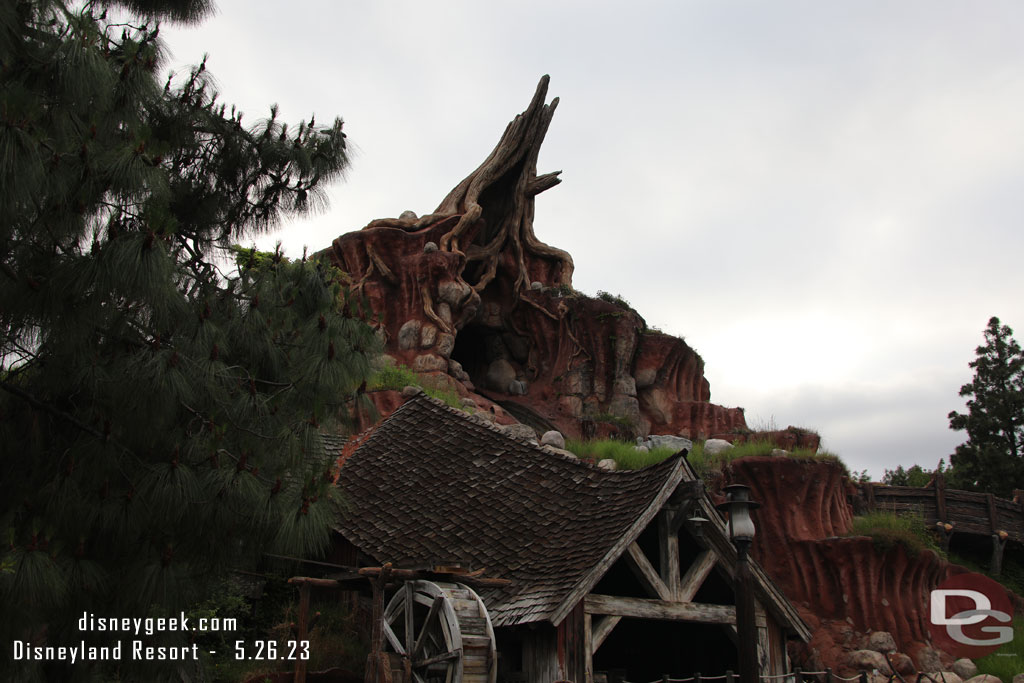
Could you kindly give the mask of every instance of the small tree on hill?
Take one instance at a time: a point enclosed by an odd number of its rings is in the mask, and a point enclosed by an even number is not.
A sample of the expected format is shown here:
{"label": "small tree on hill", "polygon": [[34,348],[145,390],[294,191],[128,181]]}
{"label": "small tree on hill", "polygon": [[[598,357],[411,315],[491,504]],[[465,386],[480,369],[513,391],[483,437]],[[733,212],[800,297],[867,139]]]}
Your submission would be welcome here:
{"label": "small tree on hill", "polygon": [[1014,488],[1024,488],[1024,353],[1012,336],[1013,330],[992,316],[984,333],[986,343],[976,349],[976,359],[968,365],[975,370],[974,380],[961,388],[960,395],[968,398],[966,415],[953,411],[949,413],[950,427],[955,431],[967,431],[968,441],[958,447],[951,459],[955,476],[960,485],[1008,497]]}

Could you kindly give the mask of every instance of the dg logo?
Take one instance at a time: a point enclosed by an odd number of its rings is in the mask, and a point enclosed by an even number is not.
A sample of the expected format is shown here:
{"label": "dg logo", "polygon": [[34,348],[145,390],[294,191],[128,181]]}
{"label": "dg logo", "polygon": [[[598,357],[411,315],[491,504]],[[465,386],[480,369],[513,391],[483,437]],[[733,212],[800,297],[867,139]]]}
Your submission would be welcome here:
{"label": "dg logo", "polygon": [[929,610],[929,628],[935,645],[955,656],[976,659],[992,653],[1013,639],[1012,615],[1013,609],[1012,604],[1004,588],[992,579],[976,573],[965,573],[948,578],[930,593]]}

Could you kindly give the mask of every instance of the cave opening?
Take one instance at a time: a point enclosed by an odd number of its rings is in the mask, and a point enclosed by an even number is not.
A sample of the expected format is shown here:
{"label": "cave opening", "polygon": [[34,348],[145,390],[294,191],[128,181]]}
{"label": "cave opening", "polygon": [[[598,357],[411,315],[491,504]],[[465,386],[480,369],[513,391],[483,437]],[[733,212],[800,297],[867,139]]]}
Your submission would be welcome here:
{"label": "cave opening", "polygon": [[492,330],[479,326],[468,325],[458,332],[451,355],[452,360],[459,362],[477,388],[483,388],[485,375],[490,362],[487,351],[491,339],[496,333]]}

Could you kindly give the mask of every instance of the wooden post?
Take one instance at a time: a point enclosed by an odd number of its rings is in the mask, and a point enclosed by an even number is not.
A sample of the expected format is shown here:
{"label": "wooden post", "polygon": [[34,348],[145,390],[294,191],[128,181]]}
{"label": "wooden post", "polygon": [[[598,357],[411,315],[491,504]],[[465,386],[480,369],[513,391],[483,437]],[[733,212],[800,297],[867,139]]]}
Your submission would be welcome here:
{"label": "wooden post", "polygon": [[726,677],[726,683],[735,683],[735,679],[734,674],[731,670],[727,670],[725,675]]}
{"label": "wooden post", "polygon": [[999,527],[998,511],[995,504],[995,496],[991,493],[987,493],[986,496],[988,510],[990,533],[995,534]]}
{"label": "wooden post", "polygon": [[385,676],[390,678],[390,671],[384,671],[383,661],[385,661],[383,650],[384,591],[392,572],[392,566],[390,562],[383,565],[378,576],[374,577],[369,577],[372,589],[373,621],[371,636],[370,652],[364,679],[365,683],[383,683]]}
{"label": "wooden post", "polygon": [[832,670],[830,667],[826,667],[825,671],[826,677],[826,683],[833,683],[833,675]]}
{"label": "wooden post", "polygon": [[938,522],[948,523],[945,492],[945,481],[943,473],[936,473],[935,478],[935,493],[937,516]]}
{"label": "wooden post", "polygon": [[859,678],[859,683],[868,683],[867,672],[865,671],[861,671]]}
{"label": "wooden post", "polygon": [[[310,593],[311,589],[309,583],[304,582],[299,585],[300,599],[298,621],[298,632],[297,637],[300,642],[308,638],[308,623],[310,600]],[[296,662],[294,677],[294,683],[305,683],[306,679],[306,675],[307,661],[300,658]]]}
{"label": "wooden post", "polygon": [[993,576],[1000,576],[1001,572],[1004,550],[1008,536],[1003,532],[997,532],[992,534],[992,539],[993,545],[990,569]]}
{"label": "wooden post", "polygon": [[801,667],[795,667],[793,672],[794,674],[795,683],[803,683],[803,676]]}
{"label": "wooden post", "polygon": [[867,501],[868,511],[874,511],[876,506],[875,505],[874,486],[871,482],[867,482],[863,484],[866,501]]}

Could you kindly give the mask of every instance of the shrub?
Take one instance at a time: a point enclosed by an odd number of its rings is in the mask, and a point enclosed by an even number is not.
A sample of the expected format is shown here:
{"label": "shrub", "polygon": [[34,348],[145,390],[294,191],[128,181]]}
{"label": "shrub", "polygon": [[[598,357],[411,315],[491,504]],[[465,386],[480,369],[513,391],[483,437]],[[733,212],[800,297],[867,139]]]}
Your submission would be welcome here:
{"label": "shrub", "polygon": [[619,295],[610,293],[599,289],[597,293],[597,298],[627,310],[633,310],[629,302]]}

